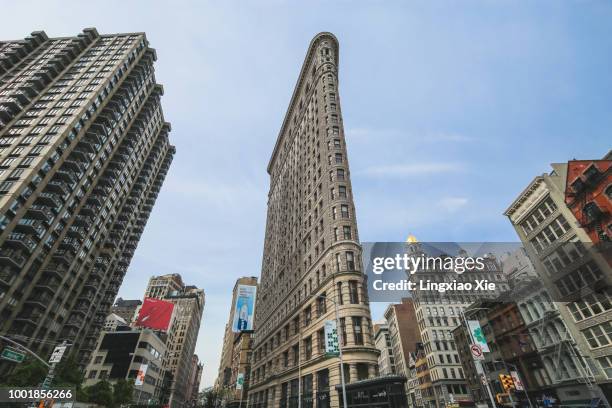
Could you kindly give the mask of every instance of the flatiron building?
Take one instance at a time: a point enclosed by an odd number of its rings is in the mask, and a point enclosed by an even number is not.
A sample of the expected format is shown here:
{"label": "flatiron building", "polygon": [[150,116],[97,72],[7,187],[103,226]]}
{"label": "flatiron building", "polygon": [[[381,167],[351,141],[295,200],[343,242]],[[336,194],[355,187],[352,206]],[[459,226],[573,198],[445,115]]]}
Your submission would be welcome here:
{"label": "flatiron building", "polygon": [[267,169],[270,176],[267,220],[261,277],[255,311],[255,328],[249,394],[249,407],[298,407],[298,397],[302,399],[302,407],[338,407],[341,396],[336,387],[340,385],[340,365],[338,357],[325,356],[324,321],[334,319],[334,302],[338,304],[340,319],[338,329],[344,354],[346,383],[372,378],[378,374],[378,352],[375,348],[368,299],[361,264],[361,247],[359,241],[338,88],[339,43],[331,33],[319,33],[311,42]]}
{"label": "flatiron building", "polygon": [[[35,32],[23,40],[0,42],[0,331],[43,356],[48,356],[56,343],[66,340],[71,344],[70,350],[83,366],[87,364],[137,245],[175,152],[168,139],[170,124],[165,122],[160,102],[163,88],[156,84],[153,65],[157,57],[143,33],[101,35],[92,27],[73,37],[50,38],[43,32]],[[10,370],[10,363],[3,361],[0,372]]]}

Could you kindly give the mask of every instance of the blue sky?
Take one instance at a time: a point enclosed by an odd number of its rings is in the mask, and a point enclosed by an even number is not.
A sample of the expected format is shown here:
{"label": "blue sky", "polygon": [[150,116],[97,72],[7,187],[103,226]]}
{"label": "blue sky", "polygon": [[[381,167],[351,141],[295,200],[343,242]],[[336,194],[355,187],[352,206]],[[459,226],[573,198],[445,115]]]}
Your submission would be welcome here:
{"label": "blue sky", "polygon": [[[207,300],[196,352],[205,363],[203,386],[212,384],[216,376],[224,326],[228,318],[233,284],[238,276],[259,275],[265,226],[268,179],[265,169],[310,40],[319,31],[332,31],[340,40],[340,91],[361,240],[399,241],[411,233],[425,241],[513,241],[517,238],[502,212],[534,176],[549,171],[548,163],[577,158],[601,158],[612,146],[612,1],[435,1],[301,1],[225,1],[211,2],[107,1],[94,3],[75,1],[0,1],[3,18],[0,39],[19,39],[38,29],[51,36],[76,35],[84,27],[94,26],[102,33],[144,31],[157,53],[156,74],[165,91],[162,101],[166,119],[172,123],[171,139],[178,151],[119,294],[125,298],[141,298],[149,276],[179,272],[186,282],[205,288]],[[380,318],[384,305],[373,305],[373,318]]]}

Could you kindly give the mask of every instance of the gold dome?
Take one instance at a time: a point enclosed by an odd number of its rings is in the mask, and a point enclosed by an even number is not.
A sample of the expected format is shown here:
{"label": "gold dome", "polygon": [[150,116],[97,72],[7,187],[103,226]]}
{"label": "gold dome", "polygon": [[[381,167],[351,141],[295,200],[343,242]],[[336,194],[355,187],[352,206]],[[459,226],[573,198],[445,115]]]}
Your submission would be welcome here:
{"label": "gold dome", "polygon": [[413,235],[409,235],[407,239],[406,240],[407,243],[416,243],[418,242],[417,238]]}

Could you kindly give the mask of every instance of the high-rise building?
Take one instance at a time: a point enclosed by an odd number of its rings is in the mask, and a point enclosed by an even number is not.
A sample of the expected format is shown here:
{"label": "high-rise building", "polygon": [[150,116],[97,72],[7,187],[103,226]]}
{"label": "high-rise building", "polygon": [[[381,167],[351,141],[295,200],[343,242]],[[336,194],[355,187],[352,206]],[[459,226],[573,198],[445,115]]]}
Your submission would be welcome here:
{"label": "high-rise building", "polygon": [[240,277],[236,282],[233,289],[228,322],[225,327],[224,336],[216,384],[217,389],[226,388],[232,383],[231,372],[232,361],[234,360],[233,352],[234,346],[234,342],[238,334],[233,331],[232,327],[234,320],[236,300],[238,295],[238,285],[257,286],[257,277]]}
{"label": "high-rise building", "polygon": [[142,305],[142,301],[138,299],[134,300],[125,300],[119,297],[111,308],[111,312],[123,318],[128,325],[132,323],[140,306]]}
{"label": "high-rise building", "polygon": [[416,318],[414,305],[412,299],[407,298],[403,298],[400,304],[390,304],[385,311],[384,316],[387,322],[391,346],[393,353],[396,373],[404,376],[409,377],[408,360],[410,353],[416,351],[417,347],[421,342],[421,338],[419,329]]}
{"label": "high-rise building", "polygon": [[[160,100],[163,90],[155,81],[153,65],[157,54],[149,45],[144,33],[101,35],[91,27],[75,37],[50,38],[43,32],[35,32],[23,41],[0,41],[0,332],[8,334],[41,355],[49,355],[55,343],[65,340],[72,344],[69,352],[77,354],[83,366],[87,363],[132,257],[175,152],[168,140],[170,125],[164,121]],[[0,370],[11,369],[4,360]]]}
{"label": "high-rise building", "polygon": [[338,305],[340,322],[338,328],[344,355],[346,379],[348,383],[376,377],[378,353],[374,345],[369,305],[361,265],[361,255],[338,89],[339,42],[331,33],[320,33],[311,41],[296,85],[267,169],[270,176],[267,220],[262,269],[255,311],[255,328],[249,399],[250,407],[277,407],[296,406],[300,395],[305,407],[316,399],[318,407],[339,406],[340,365],[338,358],[325,355],[324,322],[335,319],[334,304]]}
{"label": "high-rise building", "polygon": [[193,286],[185,286],[180,275],[176,274],[161,275],[150,278],[144,297],[147,297],[162,299],[174,303],[174,308],[166,342],[167,350],[163,360],[163,367],[171,374],[169,404],[171,408],[181,408],[187,406],[191,397],[190,380],[193,366],[192,362],[204,307],[205,301],[204,291]]}
{"label": "high-rise building", "polygon": [[187,403],[186,406],[191,407],[197,406],[198,394],[202,371],[202,365],[199,360],[198,356],[195,353],[192,358],[192,365],[187,394],[188,396],[186,399]]}
{"label": "high-rise building", "polygon": [[553,169],[550,173],[535,177],[504,213],[513,225],[552,301],[558,302],[558,310],[565,325],[559,327],[561,339],[573,338],[588,364],[590,373],[610,401],[612,397],[612,322],[612,252],[608,238],[612,232],[609,225],[602,223],[607,217],[601,209],[611,210],[610,198],[606,196],[612,172],[612,154],[608,153],[602,160],[578,161],[551,164]]}
{"label": "high-rise building", "polygon": [[389,333],[389,326],[385,323],[374,325],[374,330],[375,346],[380,352],[378,360],[379,368],[379,373],[382,375],[396,374],[396,370],[392,344]]}
{"label": "high-rise building", "polygon": [[[468,270],[460,274],[452,270],[433,267],[421,268],[408,275],[408,279],[418,285],[420,281],[439,282],[473,282],[477,279],[486,279],[495,285],[495,290],[480,293],[476,291],[451,291],[443,293],[419,290],[412,291],[412,299],[416,314],[416,321],[420,331],[426,364],[420,364],[422,372],[417,368],[417,375],[427,379],[427,386],[421,389],[423,403],[426,407],[441,408],[450,403],[471,404],[473,400],[467,385],[453,336],[452,330],[461,324],[461,314],[466,307],[477,301],[488,298],[496,298],[509,288],[500,263],[491,253],[483,257],[484,270]],[[428,254],[440,253],[438,249],[427,243],[419,243],[412,235],[407,242],[407,255],[417,257]],[[467,252],[458,245],[447,245],[443,246],[447,256],[458,257],[468,257]],[[426,366],[428,373],[423,375]]]}

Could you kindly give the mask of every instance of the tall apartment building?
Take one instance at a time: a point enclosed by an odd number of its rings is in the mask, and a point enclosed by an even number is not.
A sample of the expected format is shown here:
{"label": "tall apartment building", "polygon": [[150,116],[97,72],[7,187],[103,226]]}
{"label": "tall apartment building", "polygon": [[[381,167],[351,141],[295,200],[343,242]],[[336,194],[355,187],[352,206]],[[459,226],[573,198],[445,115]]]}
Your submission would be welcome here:
{"label": "tall apartment building", "polygon": [[227,388],[231,383],[235,382],[235,378],[232,379],[232,362],[234,359],[233,353],[235,340],[238,335],[238,333],[233,332],[232,327],[234,319],[236,301],[238,294],[238,286],[240,285],[257,286],[257,277],[241,277],[236,282],[233,289],[228,322],[225,327],[225,329],[221,355],[216,383],[217,389]]}
{"label": "tall apartment building", "polygon": [[[70,352],[77,354],[83,366],[87,363],[135,250],[175,151],[168,141],[169,123],[164,121],[160,100],[163,90],[155,81],[153,65],[156,55],[143,33],[103,35],[91,28],[74,37],[50,38],[43,32],[35,32],[24,40],[0,42],[0,332],[7,333],[40,355],[49,355],[55,343],[65,340],[72,344]],[[0,372],[11,370],[4,360],[0,365]]]}
{"label": "tall apartment building", "polygon": [[[485,279],[495,284],[495,290],[479,293],[473,290],[440,292],[417,290],[412,292],[412,299],[416,313],[416,319],[423,344],[423,350],[427,365],[420,364],[421,370],[417,369],[417,373],[428,385],[421,388],[423,403],[426,407],[441,408],[452,402],[469,404],[473,401],[466,382],[452,331],[462,323],[461,314],[466,307],[477,301],[488,298],[496,298],[503,292],[507,291],[509,287],[500,263],[494,256],[487,256],[483,259],[485,266],[483,271],[468,270],[461,274],[445,269],[421,269],[407,276],[409,280],[418,284],[419,281],[444,282],[473,282],[477,279]],[[416,257],[441,253],[439,249],[425,243],[419,243],[412,235],[406,243],[408,255]],[[453,247],[447,246],[446,251],[453,249],[456,253],[450,253],[446,256],[464,257],[468,255],[460,246]]]}
{"label": "tall apartment building", "polygon": [[179,274],[167,274],[169,275],[155,276],[151,277],[145,292],[145,297],[157,298],[172,302],[174,306],[172,320],[168,329],[168,335],[166,343],[167,351],[163,359],[163,368],[171,373],[169,404],[171,408],[179,408],[187,406],[188,402],[191,398],[190,391],[190,380],[193,366],[192,362],[204,307],[205,301],[204,291],[193,286],[185,286]]}
{"label": "tall apartment building", "polygon": [[[612,317],[612,280],[610,243],[605,237],[612,233],[609,226],[597,228],[595,222],[599,217],[589,202],[575,203],[575,199],[594,188],[605,190],[605,179],[609,183],[612,176],[612,168],[609,164],[612,155],[608,154],[603,161],[594,161],[577,172],[573,162],[552,164],[553,171],[535,178],[504,213],[509,218],[532,261],[538,275],[550,294],[552,300],[559,303],[559,311],[565,327],[559,326],[561,339],[573,338],[582,354],[586,359],[590,372],[609,400],[612,396]],[[576,215],[587,206],[587,218],[576,219]],[[599,204],[610,203],[610,199],[603,196],[596,199]],[[571,179],[568,179],[568,169],[572,169]],[[595,216],[594,220],[588,221],[591,215]]]}
{"label": "tall apartment building", "polygon": [[389,325],[385,323],[374,325],[374,332],[375,346],[380,353],[378,358],[379,372],[382,375],[396,374],[395,359],[389,331]]}
{"label": "tall apartment building", "polygon": [[338,89],[338,41],[331,33],[319,33],[311,42],[268,166],[270,177],[267,220],[262,268],[255,312],[255,326],[249,404],[255,407],[276,407],[297,406],[298,395],[302,396],[302,407],[313,406],[315,399],[317,407],[338,407],[340,394],[336,389],[340,382],[340,367],[338,358],[325,356],[324,321],[334,319],[334,303],[338,304],[340,320],[338,329],[344,356],[346,381],[350,383],[376,376],[378,353],[374,346],[370,312],[361,264],[361,256]]}

